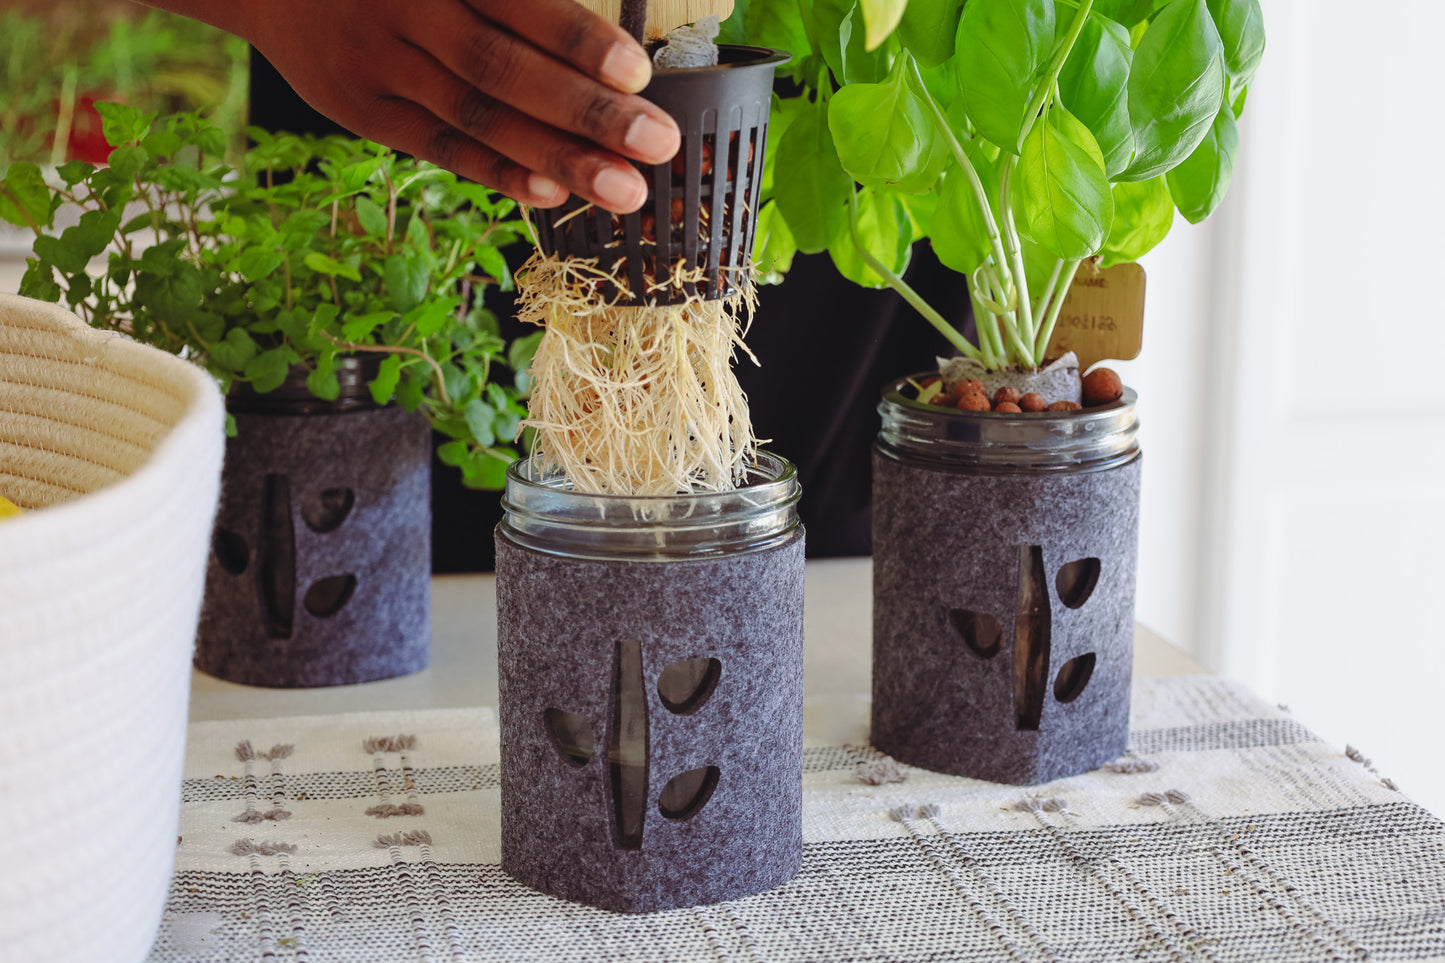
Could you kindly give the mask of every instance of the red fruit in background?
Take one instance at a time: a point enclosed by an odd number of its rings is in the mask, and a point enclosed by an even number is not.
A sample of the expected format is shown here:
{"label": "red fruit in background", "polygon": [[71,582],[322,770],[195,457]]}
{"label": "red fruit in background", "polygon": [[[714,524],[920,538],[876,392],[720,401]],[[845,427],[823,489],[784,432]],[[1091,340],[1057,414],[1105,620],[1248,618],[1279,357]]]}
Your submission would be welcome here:
{"label": "red fruit in background", "polygon": [[[103,132],[102,119],[95,107],[97,100],[114,99],[99,95],[83,95],[77,98],[68,140],[68,159],[99,165],[107,161],[111,148],[106,141]],[[60,106],[56,103],[57,112]]]}

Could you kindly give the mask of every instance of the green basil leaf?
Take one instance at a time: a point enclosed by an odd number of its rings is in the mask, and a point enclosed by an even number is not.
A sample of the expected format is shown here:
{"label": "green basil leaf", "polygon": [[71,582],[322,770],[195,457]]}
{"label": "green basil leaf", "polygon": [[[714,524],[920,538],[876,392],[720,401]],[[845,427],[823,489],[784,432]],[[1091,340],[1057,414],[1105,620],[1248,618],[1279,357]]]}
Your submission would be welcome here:
{"label": "green basil leaf", "polygon": [[1113,216],[1113,201],[1101,151],[1087,127],[1062,108],[1054,107],[1026,138],[1013,184],[1011,203],[1022,219],[1022,227],[1034,241],[1058,257],[1067,260],[1081,259],[1098,251],[1109,234]]}
{"label": "green basil leaf", "polygon": [[[955,271],[970,274],[985,262],[993,250],[985,219],[966,173],[956,165],[951,165],[942,185],[930,237],[933,249],[940,262]],[[998,192],[998,171],[990,164],[980,164],[981,157],[971,156],[988,198],[996,197]]]}
{"label": "green basil leaf", "polygon": [[788,51],[800,55],[808,51],[810,46],[797,4],[778,0],[760,0],[756,3],[749,4],[744,12],[744,28],[749,43]]}
{"label": "green basil leaf", "polygon": [[1121,24],[1092,15],[1087,19],[1059,76],[1059,89],[1063,105],[1092,132],[1104,156],[1106,174],[1112,176],[1121,172],[1128,166],[1133,154],[1134,143],[1128,108],[1127,87],[1133,53],[1130,47],[1128,32]]}
{"label": "green basil leaf", "polygon": [[[859,209],[858,239],[865,249],[891,271],[900,275],[907,269],[911,256],[912,234],[910,220],[899,199],[892,194],[865,187],[856,195]],[[864,287],[885,288],[887,282],[869,267],[859,253],[847,223],[829,247],[829,253],[834,264],[843,276]]]}
{"label": "green basil leaf", "polygon": [[876,50],[891,35],[898,25],[910,0],[860,0],[860,6],[865,27],[865,50],[870,51]]}
{"label": "green basil leaf", "polygon": [[790,270],[797,251],[796,243],[790,230],[775,201],[766,204],[760,212],[754,238],[755,245],[753,256],[755,275],[759,283],[768,284],[781,283],[785,274]]}
{"label": "green basil leaf", "polygon": [[1151,16],[1154,9],[1154,0],[1096,0],[1091,12],[1104,16],[1129,28]]}
{"label": "green basil leaf", "polygon": [[866,27],[858,0],[814,0],[811,13],[813,28],[824,58],[836,78],[843,84],[878,83],[888,76],[894,60],[892,53],[886,46],[871,51],[866,45]]}
{"label": "green basil leaf", "polygon": [[957,34],[958,77],[965,113],[976,129],[986,138],[1011,153],[1017,153],[1027,105],[1040,74],[1050,57],[1055,41],[1055,12],[1052,0],[969,0],[964,7]]}
{"label": "green basil leaf", "polygon": [[1100,268],[1136,261],[1149,252],[1166,237],[1172,225],[1174,213],[1174,202],[1162,176],[1145,181],[1114,184],[1112,191],[1115,214],[1109,236],[1100,252]]}
{"label": "green basil leaf", "polygon": [[1207,0],[1207,5],[1222,42],[1224,62],[1229,88],[1234,96],[1252,81],[1264,53],[1266,41],[1261,7],[1258,0]]}
{"label": "green basil leaf", "polygon": [[1187,159],[1167,174],[1168,189],[1181,214],[1192,223],[1197,224],[1212,214],[1224,198],[1232,179],[1239,143],[1239,134],[1232,110],[1227,104],[1219,112],[1207,136]]}
{"label": "green basil leaf", "polygon": [[369,385],[370,394],[376,404],[383,405],[389,402],[396,391],[400,378],[400,371],[401,359],[397,354],[389,354],[381,363],[377,375]]}
{"label": "green basil leaf", "polygon": [[963,7],[963,0],[909,0],[898,27],[900,38],[923,68],[937,67],[954,57],[957,41],[958,25]]}
{"label": "green basil leaf", "polygon": [[1135,139],[1135,157],[1119,180],[1145,180],[1166,172],[1186,159],[1206,136],[1224,100],[1225,89],[1222,44],[1204,0],[1173,0],[1151,21],[1134,54],[1128,89],[1128,106]]}
{"label": "green basil leaf", "polygon": [[[721,24],[720,34],[717,40],[718,44],[746,44],[750,42],[745,29],[745,21],[750,4],[749,0],[734,0],[732,13]],[[768,0],[760,0],[761,3]]]}
{"label": "green basil leaf", "polygon": [[774,179],[775,199],[802,253],[816,253],[826,249],[846,221],[846,206],[854,181],[842,168],[824,110],[824,105],[820,103],[793,123],[779,143]]}
{"label": "green basil leaf", "polygon": [[257,355],[259,349],[249,333],[241,328],[231,328],[226,334],[223,340],[213,342],[210,346],[210,358],[213,363],[228,371],[238,372],[243,370],[248,362]]}
{"label": "green basil leaf", "polygon": [[892,73],[883,84],[850,84],[835,93],[828,105],[828,120],[842,167],[864,186],[888,188],[904,193],[923,193],[931,189],[947,160],[933,116],[914,88],[902,57]]}
{"label": "green basil leaf", "polygon": [[[507,469],[511,463],[517,459],[517,455],[504,449],[489,448],[482,451],[475,452],[464,469],[464,483],[471,488],[485,490],[499,490],[505,487]],[[769,2],[769,0],[759,0],[759,2]]]}

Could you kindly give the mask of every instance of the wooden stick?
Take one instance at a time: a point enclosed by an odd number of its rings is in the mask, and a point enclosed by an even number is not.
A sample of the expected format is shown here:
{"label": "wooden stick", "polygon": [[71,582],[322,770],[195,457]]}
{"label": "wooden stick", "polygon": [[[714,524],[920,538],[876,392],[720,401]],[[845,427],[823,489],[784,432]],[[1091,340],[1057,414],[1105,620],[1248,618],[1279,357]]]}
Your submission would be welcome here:
{"label": "wooden stick", "polygon": [[[645,40],[655,40],[683,24],[692,23],[713,13],[724,19],[731,15],[734,5],[733,0],[652,0],[647,5],[644,33]],[[583,5],[612,22],[622,24],[626,30],[628,24],[621,18],[626,0],[577,0]],[[757,0],[757,2],[782,2],[782,0]]]}
{"label": "wooden stick", "polygon": [[622,4],[619,22],[620,26],[631,35],[640,43],[645,43],[645,28],[647,23],[648,5],[648,0],[622,0]]}

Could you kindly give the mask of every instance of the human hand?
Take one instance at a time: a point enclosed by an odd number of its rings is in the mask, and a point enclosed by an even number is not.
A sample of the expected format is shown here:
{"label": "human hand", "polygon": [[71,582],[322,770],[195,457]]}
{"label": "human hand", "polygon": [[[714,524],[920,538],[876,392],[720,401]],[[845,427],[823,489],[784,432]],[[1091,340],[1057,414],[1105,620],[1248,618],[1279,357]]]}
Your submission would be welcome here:
{"label": "human hand", "polygon": [[[357,134],[428,160],[536,207],[557,207],[573,192],[607,210],[624,213],[638,209],[646,199],[647,182],[625,157],[656,165],[670,160],[681,143],[676,124],[664,111],[635,94],[649,82],[652,67],[644,50],[623,30],[571,0],[295,0],[282,4],[256,4],[241,31],[313,107]],[[157,0],[164,5],[215,23],[195,2]]]}

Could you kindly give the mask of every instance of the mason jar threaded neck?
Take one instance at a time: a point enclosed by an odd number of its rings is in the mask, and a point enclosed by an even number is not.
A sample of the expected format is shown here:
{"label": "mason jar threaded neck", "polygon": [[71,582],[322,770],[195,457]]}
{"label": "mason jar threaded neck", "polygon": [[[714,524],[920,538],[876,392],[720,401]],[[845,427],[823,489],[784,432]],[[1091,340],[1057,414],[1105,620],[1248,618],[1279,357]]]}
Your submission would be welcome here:
{"label": "mason jar threaded neck", "polygon": [[[886,386],[878,410],[883,420],[876,447],[885,455],[903,461],[912,461],[932,467],[951,468],[1001,474],[1094,471],[1116,467],[1139,457],[1136,393],[1125,387],[1122,398],[1112,404],[1078,411],[1011,414],[954,410],[922,404],[903,395],[902,390],[910,379],[900,379]],[[915,382],[929,376],[921,374],[911,377]]]}
{"label": "mason jar threaded neck", "polygon": [[600,495],[577,492],[560,472],[539,472],[530,457],[514,463],[507,470],[500,533],[519,546],[556,555],[589,560],[656,561],[720,558],[772,548],[790,540],[800,526],[798,507],[801,491],[795,467],[789,461],[767,452],[759,452],[749,483],[733,491],[655,496]]}

